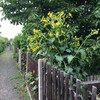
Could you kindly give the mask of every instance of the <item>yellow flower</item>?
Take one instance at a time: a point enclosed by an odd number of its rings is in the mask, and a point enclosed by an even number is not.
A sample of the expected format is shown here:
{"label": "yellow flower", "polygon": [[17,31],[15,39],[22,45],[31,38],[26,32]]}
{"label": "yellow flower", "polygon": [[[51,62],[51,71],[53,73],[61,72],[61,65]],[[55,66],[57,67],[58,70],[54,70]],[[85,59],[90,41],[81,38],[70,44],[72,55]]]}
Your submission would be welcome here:
{"label": "yellow flower", "polygon": [[77,38],[77,36],[74,37]]}
{"label": "yellow flower", "polygon": [[56,26],[59,26],[61,24],[58,22],[57,21]]}
{"label": "yellow flower", "polygon": [[41,23],[44,19],[44,15],[41,20]]}
{"label": "yellow flower", "polygon": [[65,39],[68,40],[68,38]]}
{"label": "yellow flower", "polygon": [[40,47],[38,46],[35,48],[38,49]]}
{"label": "yellow flower", "polygon": [[33,70],[33,75],[35,72],[35,70]]}
{"label": "yellow flower", "polygon": [[35,29],[33,31],[35,34]]}
{"label": "yellow flower", "polygon": [[49,36],[52,37],[54,35],[50,32]]}
{"label": "yellow flower", "polygon": [[49,17],[52,17],[53,13],[53,12],[49,14]]}
{"label": "yellow flower", "polygon": [[62,33],[65,34],[65,33],[62,29]]}
{"label": "yellow flower", "polygon": [[43,28],[44,26],[44,29],[47,25],[48,24],[44,24]]}
{"label": "yellow flower", "polygon": [[70,37],[73,38],[73,35]]}
{"label": "yellow flower", "polygon": [[41,37],[41,34],[39,34],[39,37]]}
{"label": "yellow flower", "polygon": [[69,24],[67,24],[67,28],[69,28]]}
{"label": "yellow flower", "polygon": [[78,40],[77,46],[80,46],[80,42]]}
{"label": "yellow flower", "polygon": [[36,29],[33,30],[34,33],[38,33],[38,30]]}
{"label": "yellow flower", "polygon": [[36,30],[36,33],[38,33],[38,30]]}
{"label": "yellow flower", "polygon": [[50,15],[50,12],[47,14]]}
{"label": "yellow flower", "polygon": [[44,18],[43,22],[47,23],[47,20],[45,19]]}
{"label": "yellow flower", "polygon": [[37,50],[34,48],[32,48],[32,51],[35,52]]}
{"label": "yellow flower", "polygon": [[53,20],[52,23],[51,23],[53,27],[57,25],[55,23]]}
{"label": "yellow flower", "polygon": [[29,47],[28,49],[27,47],[27,51],[30,51]]}
{"label": "yellow flower", "polygon": [[84,56],[84,59],[86,59],[86,56]]}
{"label": "yellow flower", "polygon": [[33,39],[34,41],[36,37],[34,35]]}
{"label": "yellow flower", "polygon": [[55,21],[57,18],[57,16],[55,14],[54,17]]}
{"label": "yellow flower", "polygon": [[57,32],[56,35],[57,37],[59,34],[59,32]]}
{"label": "yellow flower", "polygon": [[99,33],[97,29],[95,32],[95,34],[98,34]]}
{"label": "yellow flower", "polygon": [[72,15],[73,14],[69,13],[69,16],[72,17]]}
{"label": "yellow flower", "polygon": [[62,15],[65,13],[62,11],[61,14]]}
{"label": "yellow flower", "polygon": [[58,27],[57,31],[59,32],[60,29]]}
{"label": "yellow flower", "polygon": [[36,45],[37,44],[40,42],[36,41]]}

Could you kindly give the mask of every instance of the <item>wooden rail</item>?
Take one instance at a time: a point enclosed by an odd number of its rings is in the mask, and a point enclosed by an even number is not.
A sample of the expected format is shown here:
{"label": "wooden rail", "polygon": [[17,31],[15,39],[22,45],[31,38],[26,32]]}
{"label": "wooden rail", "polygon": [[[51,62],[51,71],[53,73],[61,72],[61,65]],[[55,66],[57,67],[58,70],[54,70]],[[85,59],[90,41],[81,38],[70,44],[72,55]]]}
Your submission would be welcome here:
{"label": "wooden rail", "polygon": [[[80,81],[82,80],[76,79],[74,79],[73,76],[66,73],[65,73],[59,69],[58,69],[53,66],[53,67],[50,65],[46,63],[44,59],[40,59],[39,58],[38,63],[33,59],[29,53],[25,54],[21,54],[22,59],[23,58],[21,63],[25,62],[24,63],[26,64],[23,64],[22,68],[20,68],[25,70],[24,72],[26,73],[35,71],[35,74],[32,75],[36,78],[38,75],[38,97],[35,98],[38,98],[34,100],[88,100],[88,98],[90,95],[88,93],[88,84],[82,84],[84,83]],[[92,99],[90,100],[96,100],[96,98],[97,88],[94,86],[92,86],[92,94],[90,98]],[[77,84],[76,85],[76,86],[73,85]],[[76,84],[75,82],[76,80]]]}

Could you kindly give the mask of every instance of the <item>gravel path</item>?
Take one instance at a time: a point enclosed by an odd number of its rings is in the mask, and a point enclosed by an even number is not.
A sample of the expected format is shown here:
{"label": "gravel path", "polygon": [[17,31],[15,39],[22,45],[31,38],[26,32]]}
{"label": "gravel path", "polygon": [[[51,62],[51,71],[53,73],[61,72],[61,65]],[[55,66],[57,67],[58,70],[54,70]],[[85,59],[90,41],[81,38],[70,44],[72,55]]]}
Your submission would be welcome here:
{"label": "gravel path", "polygon": [[10,48],[7,48],[4,53],[3,52],[0,56],[0,100],[19,100],[17,95],[15,91],[14,90],[15,83],[14,82],[12,79],[13,79],[15,73],[19,72],[18,71],[15,67],[15,65],[12,52],[8,49]]}

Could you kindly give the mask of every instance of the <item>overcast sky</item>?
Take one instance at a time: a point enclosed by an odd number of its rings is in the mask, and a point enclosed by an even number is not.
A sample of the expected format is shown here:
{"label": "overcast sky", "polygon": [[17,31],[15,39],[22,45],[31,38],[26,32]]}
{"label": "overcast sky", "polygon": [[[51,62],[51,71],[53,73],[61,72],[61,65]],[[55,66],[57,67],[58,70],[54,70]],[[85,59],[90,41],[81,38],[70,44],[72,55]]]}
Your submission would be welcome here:
{"label": "overcast sky", "polygon": [[18,26],[11,24],[10,23],[8,20],[5,20],[1,21],[2,15],[1,11],[0,13],[0,26],[1,24],[0,30],[1,34],[0,35],[4,37],[7,37],[8,39],[13,38],[19,33],[21,32],[22,28],[22,26],[20,25],[16,25]]}

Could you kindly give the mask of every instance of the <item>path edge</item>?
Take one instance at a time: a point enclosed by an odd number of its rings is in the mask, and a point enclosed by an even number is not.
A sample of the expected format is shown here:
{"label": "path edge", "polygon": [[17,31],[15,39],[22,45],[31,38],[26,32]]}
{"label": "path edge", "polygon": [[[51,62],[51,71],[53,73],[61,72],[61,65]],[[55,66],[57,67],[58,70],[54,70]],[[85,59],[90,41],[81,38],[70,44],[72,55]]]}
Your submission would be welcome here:
{"label": "path edge", "polygon": [[26,87],[30,100],[34,100],[32,98],[32,95],[31,94],[28,86],[26,82]]}

